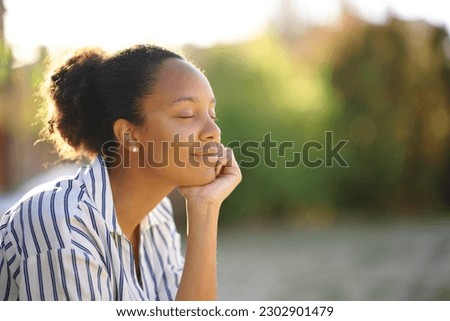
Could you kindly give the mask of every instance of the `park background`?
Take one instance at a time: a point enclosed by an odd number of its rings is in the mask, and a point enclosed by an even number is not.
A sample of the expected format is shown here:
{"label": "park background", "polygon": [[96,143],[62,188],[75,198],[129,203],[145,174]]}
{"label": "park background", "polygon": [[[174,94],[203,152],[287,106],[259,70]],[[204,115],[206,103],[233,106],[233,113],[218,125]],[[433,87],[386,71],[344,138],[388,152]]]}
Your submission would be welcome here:
{"label": "park background", "polygon": [[[84,46],[99,46],[111,51],[142,42],[156,43],[182,52],[206,73],[215,93],[223,143],[251,141],[262,142],[267,132],[275,142],[292,142],[294,147],[282,155],[271,154],[275,167],[265,162],[264,148],[252,148],[259,157],[260,163],[242,167],[243,181],[223,205],[220,221],[218,257],[219,300],[447,300],[450,296],[450,44],[448,32],[450,21],[444,1],[426,1],[419,5],[400,0],[380,1],[377,6],[366,1],[303,1],[299,0],[243,1],[53,1],[0,0],[0,209],[2,213],[34,185],[54,177],[75,173],[78,164],[54,163],[57,159],[48,143],[35,144],[40,128],[35,119],[40,100],[35,94],[44,74],[47,61],[69,50]],[[349,166],[332,165],[309,168],[302,164],[289,169],[284,164],[309,141],[325,142],[325,134],[332,131],[334,142],[349,140],[339,153]],[[171,195],[180,232],[184,234],[184,202],[175,190]],[[248,165],[249,158],[235,149],[237,160]],[[311,154],[310,159],[325,158],[322,150]]]}

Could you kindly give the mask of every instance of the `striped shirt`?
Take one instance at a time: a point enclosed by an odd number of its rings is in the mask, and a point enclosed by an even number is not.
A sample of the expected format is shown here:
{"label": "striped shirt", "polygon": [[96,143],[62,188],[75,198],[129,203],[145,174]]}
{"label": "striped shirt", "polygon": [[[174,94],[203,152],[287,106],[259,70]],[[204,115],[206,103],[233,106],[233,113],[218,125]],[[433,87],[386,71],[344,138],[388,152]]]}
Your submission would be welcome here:
{"label": "striped shirt", "polygon": [[139,257],[141,282],[139,282],[136,272],[132,246],[121,230],[116,217],[107,169],[101,156],[97,156],[90,165],[84,166],[72,177],[63,177],[37,187],[28,193],[16,204],[3,215],[0,222],[0,300],[173,300],[176,295],[184,264],[184,259],[181,254],[180,237],[174,224],[171,204],[168,198],[164,198],[140,223],[140,240]]}

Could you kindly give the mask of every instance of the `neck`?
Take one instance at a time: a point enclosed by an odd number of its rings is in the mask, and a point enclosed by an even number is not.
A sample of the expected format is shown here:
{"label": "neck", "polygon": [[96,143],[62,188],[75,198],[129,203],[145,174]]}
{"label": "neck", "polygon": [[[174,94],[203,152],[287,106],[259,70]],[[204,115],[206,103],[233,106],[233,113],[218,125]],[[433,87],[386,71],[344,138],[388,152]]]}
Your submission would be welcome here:
{"label": "neck", "polygon": [[148,169],[116,167],[118,168],[108,169],[116,213],[119,225],[127,238],[131,240],[134,232],[138,231],[139,225],[143,218],[160,203],[162,199],[170,193],[176,187],[163,181],[153,174]]}

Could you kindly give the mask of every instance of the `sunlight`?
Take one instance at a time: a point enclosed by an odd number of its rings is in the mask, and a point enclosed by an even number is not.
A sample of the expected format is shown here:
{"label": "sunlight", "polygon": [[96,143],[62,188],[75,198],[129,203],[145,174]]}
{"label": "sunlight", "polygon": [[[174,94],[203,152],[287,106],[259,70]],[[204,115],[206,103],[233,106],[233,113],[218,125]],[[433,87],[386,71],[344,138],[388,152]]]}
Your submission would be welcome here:
{"label": "sunlight", "polygon": [[114,50],[138,43],[146,42],[172,47],[190,44],[201,46],[210,46],[217,43],[226,43],[243,41],[264,31],[280,11],[281,3],[290,4],[301,21],[307,25],[328,23],[338,17],[343,3],[371,22],[383,22],[390,12],[403,18],[414,19],[421,18],[435,24],[450,25],[450,16],[441,8],[439,0],[432,0],[425,2],[414,2],[403,0],[384,0],[380,1],[350,0],[345,1],[331,0],[310,1],[302,0],[272,0],[258,1],[254,0],[242,1],[236,0],[218,1],[196,0],[191,1],[169,0],[165,1],[85,0],[68,0],[64,1],[44,0],[37,1],[29,0],[3,0],[7,12],[5,18],[5,39],[13,49],[17,62],[34,61],[39,46],[44,45],[53,53],[85,46],[99,46],[109,50]]}
{"label": "sunlight", "polygon": [[268,1],[262,2],[233,0],[217,2],[202,0],[188,1],[127,1],[119,0],[107,1],[77,0],[59,1],[45,0],[39,1],[5,0],[6,13],[5,24],[6,40],[13,46],[16,57],[20,60],[32,60],[37,46],[45,45],[52,51],[57,51],[84,46],[98,46],[112,50],[143,42],[155,43],[166,46],[176,46],[188,43],[204,46],[208,46],[216,42],[233,42],[242,40],[264,29],[267,19],[276,6],[276,1]]}

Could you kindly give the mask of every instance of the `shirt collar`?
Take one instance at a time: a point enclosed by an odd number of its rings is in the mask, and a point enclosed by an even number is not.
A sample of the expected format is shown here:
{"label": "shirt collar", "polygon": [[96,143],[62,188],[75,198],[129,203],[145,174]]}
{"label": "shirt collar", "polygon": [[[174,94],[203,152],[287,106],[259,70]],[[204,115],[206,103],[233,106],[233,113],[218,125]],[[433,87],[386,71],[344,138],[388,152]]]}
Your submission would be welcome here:
{"label": "shirt collar", "polygon": [[109,177],[106,164],[103,159],[103,158],[100,154],[93,159],[93,161],[88,165],[81,168],[80,176],[81,176],[86,186],[86,192],[90,198],[94,201],[96,207],[101,214],[109,230],[119,234],[123,234],[121,229],[118,223],[115,211]]}
{"label": "shirt collar", "polygon": [[[118,223],[113,201],[113,197],[106,163],[101,155],[99,153],[89,165],[81,168],[79,174],[82,178],[86,186],[86,191],[89,196],[94,202],[97,208],[101,214],[109,230],[118,234],[122,235],[123,233]],[[172,215],[172,208],[169,200],[166,196],[141,222],[140,225],[141,233],[146,230],[150,229],[151,227],[166,223]]]}

